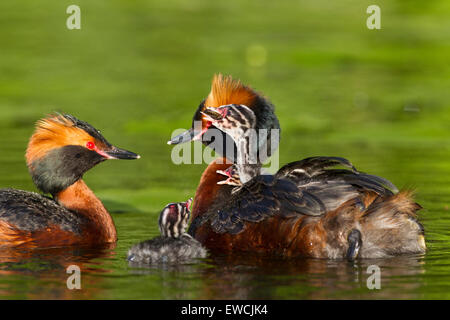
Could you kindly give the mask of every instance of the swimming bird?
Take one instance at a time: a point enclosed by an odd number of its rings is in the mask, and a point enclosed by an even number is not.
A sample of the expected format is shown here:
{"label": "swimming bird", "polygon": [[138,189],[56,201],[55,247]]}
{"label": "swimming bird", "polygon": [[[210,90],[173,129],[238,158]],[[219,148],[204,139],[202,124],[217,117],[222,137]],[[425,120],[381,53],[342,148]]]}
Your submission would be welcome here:
{"label": "swimming bird", "polygon": [[[312,157],[283,166],[275,175],[263,175],[258,169],[262,165],[251,163],[253,151],[251,135],[256,125],[255,117],[252,110],[244,105],[228,105],[217,108],[207,108],[202,112],[212,124],[232,137],[237,146],[237,163],[233,165],[237,170],[241,186],[234,188],[226,202],[211,206],[202,217],[193,222],[193,233],[208,243],[217,242],[220,234],[227,239],[228,248],[240,249],[240,244],[243,240],[253,244],[253,250],[261,249],[289,255],[304,255],[322,258],[346,258],[352,261],[358,257],[367,258],[377,258],[402,254],[423,253],[425,249],[423,226],[416,220],[416,211],[421,207],[410,199],[410,195],[406,192],[395,194],[385,186],[396,188],[390,182],[382,178],[360,172],[346,159],[335,157]],[[340,165],[348,169],[332,169],[336,165]],[[234,183],[237,178],[233,175]],[[270,224],[264,222],[272,220]]]}
{"label": "swimming bird", "polygon": [[186,232],[186,230],[190,216],[190,209],[192,202],[190,198],[187,202],[171,203],[166,206],[161,212],[158,222],[161,235],[156,238],[139,243],[130,248],[128,252],[128,260],[133,263],[144,264],[170,264],[191,262],[197,259],[207,257],[207,250],[196,240]]}
{"label": "swimming bird", "polygon": [[34,183],[40,191],[49,196],[27,191],[12,189],[0,189],[0,246],[52,247],[72,245],[99,245],[109,243],[114,243],[117,239],[116,229],[112,218],[102,203],[82,179],[85,172],[107,159],[139,159],[139,155],[116,147],[110,144],[97,129],[87,123],[67,114],[54,114],[38,121],[34,132],[29,142],[26,153],[26,162]]}
{"label": "swimming bird", "polygon": [[[247,251],[275,254],[286,256],[304,256],[322,258],[346,258],[350,260],[360,257],[376,258],[408,253],[422,253],[426,250],[423,226],[416,220],[416,212],[422,207],[413,201],[411,193],[406,191],[398,192],[395,186],[386,179],[357,171],[348,160],[338,157],[311,157],[285,165],[274,175],[259,175],[261,159],[256,156],[257,162],[242,167],[238,175],[241,182],[234,181],[233,186],[223,181],[223,173],[233,169],[228,158],[224,157],[214,160],[203,173],[196,192],[191,225],[188,232],[210,250],[222,252]],[[205,110],[218,109],[224,112],[222,106],[233,104],[246,106],[248,117],[235,117],[230,123],[238,123],[241,118],[252,119],[252,129],[268,129],[258,118],[273,119],[274,109],[250,107],[234,98],[237,91],[241,97],[243,91],[255,92],[236,80],[213,81],[214,93],[209,106],[206,100],[203,106],[196,113],[200,112],[202,122],[212,127],[220,126],[217,120],[224,116],[219,112],[205,115]],[[235,148],[239,150],[239,138],[235,136]],[[234,135],[222,126],[225,136]],[[255,143],[248,155],[254,157],[255,149]],[[258,140],[256,144],[256,154],[260,153]],[[246,153],[238,153],[233,162]],[[225,97],[215,102],[213,97]],[[233,130],[243,130],[232,125]],[[234,170],[239,169],[234,163]]]}

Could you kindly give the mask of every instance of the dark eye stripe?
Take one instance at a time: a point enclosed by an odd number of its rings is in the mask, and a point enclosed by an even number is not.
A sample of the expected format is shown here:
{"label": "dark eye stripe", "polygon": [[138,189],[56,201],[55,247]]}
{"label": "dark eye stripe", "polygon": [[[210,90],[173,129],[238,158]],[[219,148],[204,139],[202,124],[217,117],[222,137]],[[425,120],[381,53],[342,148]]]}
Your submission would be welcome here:
{"label": "dark eye stripe", "polygon": [[235,108],[236,112],[238,115],[239,119],[241,119],[240,123],[244,124],[248,123],[248,114],[247,109],[242,106],[238,107],[240,108]]}
{"label": "dark eye stripe", "polygon": [[246,121],[246,125],[249,127],[251,127],[252,122],[256,121],[255,120],[255,117],[254,112],[247,108],[241,108],[240,112],[243,114],[243,117]]}
{"label": "dark eye stripe", "polygon": [[233,105],[231,108],[232,112],[232,118],[239,123],[242,124],[245,122],[245,119],[242,114],[236,106],[237,105]]}
{"label": "dark eye stripe", "polygon": [[255,120],[255,116],[252,110],[247,107],[243,105],[233,105],[232,108],[233,112],[233,116],[241,125],[246,127],[248,128],[252,127],[252,122],[256,121]]}
{"label": "dark eye stripe", "polygon": [[173,232],[173,236],[178,237],[180,233],[182,220],[183,220],[182,214],[184,209],[183,210],[183,206],[181,204],[177,204],[177,219],[175,223],[174,224]]}

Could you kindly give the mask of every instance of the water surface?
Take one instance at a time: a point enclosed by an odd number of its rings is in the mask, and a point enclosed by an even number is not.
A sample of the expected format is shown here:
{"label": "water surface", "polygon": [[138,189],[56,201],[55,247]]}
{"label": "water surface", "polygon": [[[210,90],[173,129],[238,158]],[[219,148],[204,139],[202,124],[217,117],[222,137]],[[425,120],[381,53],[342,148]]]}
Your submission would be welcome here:
{"label": "water surface", "polygon": [[[112,161],[101,164],[85,175],[86,182],[103,201],[115,220],[119,238],[117,246],[95,249],[67,248],[26,251],[0,249],[0,299],[387,299],[413,299],[450,298],[450,90],[450,26],[448,1],[379,1],[382,11],[382,31],[369,31],[365,26],[365,9],[371,2],[348,0],[333,4],[328,1],[273,1],[261,2],[235,0],[219,3],[197,0],[159,1],[79,0],[83,18],[81,31],[68,31],[65,27],[67,1],[0,2],[0,187],[35,190],[25,166],[24,152],[35,121],[50,112],[61,111],[73,114],[97,127],[110,142],[141,154],[142,159],[135,161]],[[426,230],[427,255],[349,262],[312,259],[287,260],[256,256],[215,256],[193,265],[159,268],[131,268],[125,259],[127,250],[132,244],[158,235],[157,216],[167,202],[182,201],[194,195],[200,176],[206,165],[174,165],[170,159],[171,149],[166,143],[174,129],[188,126],[195,108],[208,92],[211,78],[216,71],[231,74],[271,97],[281,124],[280,164],[315,155],[342,156],[350,159],[359,170],[388,178],[400,188],[415,189],[417,201],[424,207],[419,216]],[[82,271],[82,290],[67,290],[66,266],[78,264]],[[381,269],[381,290],[369,290],[366,285],[368,265],[378,265]]]}

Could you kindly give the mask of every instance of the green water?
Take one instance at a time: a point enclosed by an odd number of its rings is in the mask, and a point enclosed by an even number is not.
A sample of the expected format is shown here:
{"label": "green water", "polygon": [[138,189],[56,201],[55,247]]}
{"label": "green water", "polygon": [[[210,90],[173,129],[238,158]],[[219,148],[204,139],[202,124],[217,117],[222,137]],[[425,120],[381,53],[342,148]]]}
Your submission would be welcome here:
{"label": "green water", "polygon": [[[99,128],[110,142],[141,154],[142,159],[135,161],[109,161],[86,173],[85,180],[112,213],[119,235],[118,246],[96,250],[78,248],[43,250],[28,252],[0,250],[0,298],[77,299],[199,299],[246,298],[295,299],[317,298],[412,299],[450,298],[450,89],[450,1],[376,1],[382,11],[382,30],[366,29],[366,9],[373,1],[342,0],[337,3],[326,1],[267,1],[231,0],[223,3],[195,0],[159,1],[77,0],[82,12],[82,29],[69,31],[65,28],[66,9],[73,1],[0,1],[0,187],[35,190],[27,171],[23,155],[35,121],[54,110],[71,113]],[[168,202],[185,200],[194,194],[200,176],[206,165],[174,165],[171,161],[171,148],[166,142],[174,129],[187,127],[198,103],[207,95],[212,75],[217,72],[231,74],[263,92],[273,101],[281,124],[280,164],[314,155],[342,156],[350,159],[359,170],[387,177],[401,188],[415,189],[417,201],[424,207],[419,216],[426,229],[427,255],[349,263],[341,261],[305,259],[285,261],[255,257],[213,257],[199,264],[160,269],[139,269],[129,267],[125,259],[127,249],[134,243],[156,236],[158,211]],[[67,290],[65,266],[77,263],[82,269],[82,290]],[[369,290],[366,285],[368,265],[381,267],[381,290]]]}

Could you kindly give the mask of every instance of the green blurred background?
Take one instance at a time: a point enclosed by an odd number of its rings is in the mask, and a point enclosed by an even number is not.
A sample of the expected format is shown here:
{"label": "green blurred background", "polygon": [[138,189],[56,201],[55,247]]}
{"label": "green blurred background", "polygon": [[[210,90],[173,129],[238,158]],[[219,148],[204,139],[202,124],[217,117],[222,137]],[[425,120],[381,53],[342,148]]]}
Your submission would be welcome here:
{"label": "green blurred background", "polygon": [[[269,97],[274,104],[281,124],[280,164],[314,155],[346,156],[361,170],[386,177],[399,186],[416,189],[418,201],[426,208],[420,216],[425,225],[430,253],[420,260],[423,270],[408,281],[420,284],[411,298],[449,297],[450,271],[449,247],[450,161],[450,2],[445,0],[373,1],[346,0],[336,1],[271,1],[231,0],[224,2],[193,0],[154,1],[144,0],[0,1],[0,186],[35,190],[28,175],[23,155],[36,120],[53,111],[70,113],[100,129],[110,142],[141,154],[142,159],[134,162],[107,162],[89,172],[85,179],[113,213],[120,239],[114,258],[107,261],[111,271],[118,275],[129,274],[124,258],[127,248],[135,242],[157,235],[156,218],[160,210],[167,202],[184,200],[194,195],[199,178],[206,165],[174,165],[171,161],[171,147],[166,144],[174,129],[189,127],[195,108],[208,93],[213,74],[220,72],[238,78]],[[134,291],[123,291],[124,283],[110,280],[108,291],[93,297],[174,298],[172,294],[147,296],[140,289],[141,281],[131,280]],[[297,296],[287,289],[279,288],[276,281],[263,293],[259,291],[249,297],[310,297],[306,285],[297,288]],[[366,8],[373,3],[381,7],[381,30],[368,30]],[[81,7],[81,30],[68,30],[66,9],[71,3]],[[13,280],[6,290],[6,296],[27,297],[21,285]],[[350,285],[349,296],[326,290],[339,297],[361,297],[361,292]],[[395,281],[397,291],[384,291],[387,297],[399,297]],[[148,280],[158,291],[161,286],[152,279]],[[200,297],[195,290],[188,298]],[[328,270],[323,277],[332,277]]]}

